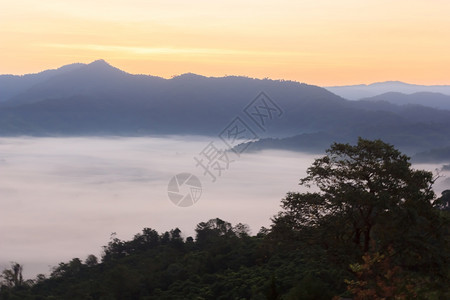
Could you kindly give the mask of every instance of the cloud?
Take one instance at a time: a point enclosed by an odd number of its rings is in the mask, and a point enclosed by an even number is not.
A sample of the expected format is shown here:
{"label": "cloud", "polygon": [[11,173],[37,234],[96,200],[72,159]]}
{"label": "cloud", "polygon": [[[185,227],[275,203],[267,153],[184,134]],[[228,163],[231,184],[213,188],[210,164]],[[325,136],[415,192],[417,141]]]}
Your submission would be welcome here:
{"label": "cloud", "polygon": [[243,56],[241,55],[252,56],[278,56],[282,55],[299,56],[318,56],[318,54],[297,51],[293,52],[279,51],[250,50],[230,49],[208,48],[163,47],[139,46],[128,46],[105,44],[82,44],[60,43],[40,43],[37,45],[44,47],[77,50],[85,50],[103,52],[115,52],[136,55],[236,55]]}

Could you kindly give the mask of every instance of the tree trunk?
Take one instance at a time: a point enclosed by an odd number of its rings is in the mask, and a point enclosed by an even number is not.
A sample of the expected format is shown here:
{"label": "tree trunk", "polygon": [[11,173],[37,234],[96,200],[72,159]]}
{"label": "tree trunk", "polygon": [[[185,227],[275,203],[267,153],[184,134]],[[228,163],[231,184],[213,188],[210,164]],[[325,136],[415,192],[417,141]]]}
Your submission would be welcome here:
{"label": "tree trunk", "polygon": [[360,247],[361,231],[358,227],[354,225],[354,232],[355,236],[354,237],[354,242],[356,246],[357,244],[357,247]]}
{"label": "tree trunk", "polygon": [[368,226],[366,230],[364,232],[364,250],[363,248],[364,253],[368,252],[370,244],[370,233],[371,229],[372,225]]}

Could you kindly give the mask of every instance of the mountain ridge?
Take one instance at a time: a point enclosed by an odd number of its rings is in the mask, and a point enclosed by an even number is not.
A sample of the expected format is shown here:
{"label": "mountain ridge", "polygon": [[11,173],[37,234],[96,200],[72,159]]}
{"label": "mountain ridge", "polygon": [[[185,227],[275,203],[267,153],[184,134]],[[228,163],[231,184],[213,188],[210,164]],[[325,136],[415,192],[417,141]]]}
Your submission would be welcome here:
{"label": "mountain ridge", "polygon": [[450,85],[424,85],[412,84],[399,81],[385,81],[383,82],[377,82],[370,84],[345,85],[341,86],[329,86],[323,87],[328,90],[344,98],[351,100],[357,100],[365,98],[373,97],[378,95],[390,92],[398,92],[407,94],[411,94],[419,92],[432,92],[450,95]]}
{"label": "mountain ridge", "polygon": [[419,92],[408,94],[397,92],[389,92],[382,94],[371,97],[360,99],[360,101],[385,101],[397,105],[419,105],[426,106],[434,108],[450,110],[450,95],[446,95],[441,93],[433,92]]}
{"label": "mountain ridge", "polygon": [[[304,148],[313,148],[314,143],[323,150],[334,141],[353,140],[359,136],[367,138],[380,138],[415,152],[429,150],[430,143],[440,148],[450,144],[450,134],[447,129],[450,124],[450,111],[415,105],[398,105],[383,101],[349,101],[321,87],[292,81],[257,79],[239,76],[209,77],[188,73],[168,79],[154,76],[130,74],[112,66],[102,59],[89,64],[69,67],[28,87],[28,81],[20,92],[0,105],[0,136],[29,135],[33,136],[98,135],[126,135],[184,134],[218,136],[237,117],[256,133],[256,138],[291,139],[300,135],[311,134],[300,138]],[[257,107],[253,105],[262,91],[283,110],[280,117],[267,119],[264,128],[258,126],[247,109],[252,109],[254,114],[261,118],[262,103]],[[274,140],[271,144],[278,143],[282,146],[283,140]],[[289,141],[290,148],[300,143]]]}

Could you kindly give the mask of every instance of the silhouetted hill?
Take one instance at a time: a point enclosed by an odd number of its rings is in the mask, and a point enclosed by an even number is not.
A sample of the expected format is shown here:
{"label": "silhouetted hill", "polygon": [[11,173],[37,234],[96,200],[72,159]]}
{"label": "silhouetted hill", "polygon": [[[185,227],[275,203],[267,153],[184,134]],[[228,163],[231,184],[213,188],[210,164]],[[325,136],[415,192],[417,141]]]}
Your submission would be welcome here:
{"label": "silhouetted hill", "polygon": [[426,92],[439,93],[447,95],[450,95],[450,85],[429,85],[431,86],[410,84],[398,81],[388,81],[384,82],[373,83],[368,85],[362,84],[358,85],[336,86],[324,87],[328,90],[339,96],[352,100],[356,100],[370,97],[391,92],[395,92],[399,93],[410,94],[421,92]]}
{"label": "silhouetted hill", "polygon": [[[260,143],[259,147],[296,150],[325,149],[331,142],[355,140],[359,136],[370,138],[380,138],[401,147],[405,151],[421,151],[436,147],[449,146],[450,134],[447,129],[450,124],[450,111],[414,105],[395,105],[385,101],[348,101],[322,88],[297,82],[231,76],[216,78],[188,73],[169,79],[152,76],[128,74],[101,60],[89,64],[77,64],[38,74],[15,77],[15,95],[0,104],[0,135],[6,136],[23,135],[45,136],[52,135],[129,135],[168,134],[192,134],[217,136],[238,116],[256,134],[255,138],[280,138]],[[263,90],[282,111],[281,115],[271,112],[272,119],[264,118],[264,127],[259,127],[243,111]],[[257,106],[251,106],[252,111],[268,116],[269,112],[259,101]],[[30,76],[39,77],[30,88]],[[261,122],[258,115],[254,115]]]}
{"label": "silhouetted hill", "polygon": [[419,156],[415,157],[415,162],[435,162],[448,161],[448,148],[445,148],[430,152],[425,150],[437,147],[445,147],[450,145],[450,133],[447,127],[441,124],[425,123],[408,124],[387,124],[385,125],[379,124],[375,126],[370,124],[357,126],[351,129],[330,131],[324,132],[306,133],[284,138],[265,138],[255,141],[243,143],[235,147],[235,150],[248,149],[245,151],[258,151],[271,149],[318,153],[327,146],[335,142],[344,143],[354,143],[359,136],[371,139],[380,139],[396,146],[409,155],[414,155],[418,152],[421,152]]}
{"label": "silhouetted hill", "polygon": [[302,115],[302,110],[317,111],[318,116],[330,113],[327,109],[333,107],[335,112],[343,111],[346,101],[319,87],[287,81],[260,80],[243,77],[210,78],[192,74],[186,74],[169,79],[150,76],[129,74],[115,68],[103,61],[96,61],[40,82],[4,102],[0,111],[1,121],[0,134],[6,135],[27,134],[47,135],[56,134],[131,134],[184,133],[217,135],[236,115],[243,114],[243,110],[262,90],[274,97],[274,101],[281,105],[287,118],[280,119],[273,129],[278,134],[293,134],[309,127],[313,129],[319,125],[329,127],[327,123],[338,122],[340,118],[328,117],[328,122],[311,121],[310,116],[299,119],[293,117]]}
{"label": "silhouetted hill", "polygon": [[[16,106],[30,103],[34,103],[50,99],[66,99],[75,96],[104,97],[128,97],[133,95],[142,83],[139,75],[131,75],[120,70],[110,65],[103,60],[98,60],[86,65],[80,65],[76,68],[71,69],[63,68],[57,70],[62,70],[53,76],[47,77],[31,87],[26,89],[7,100],[2,104],[10,106]],[[158,80],[162,78],[143,76],[147,79],[154,80],[156,85]],[[131,76],[134,80],[129,80]]]}
{"label": "silhouetted hill", "polygon": [[0,75],[0,103],[8,100],[25,91],[33,86],[50,78],[57,75],[62,74],[68,71],[74,70],[84,65],[85,64],[76,63],[74,64],[70,64],[54,70],[48,70],[35,74],[29,74],[21,76],[15,75]]}
{"label": "silhouetted hill", "polygon": [[361,101],[368,101],[372,102],[377,101],[385,101],[392,104],[399,105],[407,105],[409,104],[426,106],[434,108],[450,110],[450,96],[439,93],[425,92],[420,92],[412,94],[406,94],[395,92],[391,92],[383,94],[372,97],[361,99]]}

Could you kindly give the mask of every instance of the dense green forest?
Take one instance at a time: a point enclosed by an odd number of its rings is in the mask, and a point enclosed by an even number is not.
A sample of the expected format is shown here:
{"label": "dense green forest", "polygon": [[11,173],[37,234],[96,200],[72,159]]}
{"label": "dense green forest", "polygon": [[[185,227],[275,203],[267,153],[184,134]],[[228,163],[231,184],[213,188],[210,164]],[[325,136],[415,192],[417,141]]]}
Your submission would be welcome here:
{"label": "dense green forest", "polygon": [[100,259],[91,254],[84,260],[76,258],[55,267],[49,277],[38,275],[36,279],[25,281],[22,277],[22,265],[15,263],[3,271],[0,299],[342,299],[450,299],[449,283],[450,275],[449,269],[450,191],[446,191],[438,198],[431,188],[436,178],[430,172],[412,169],[408,158],[392,146],[381,141],[360,139],[356,145],[333,144],[324,156],[316,160],[307,171],[307,176],[299,181],[301,186],[312,187],[311,192],[289,192],[281,202],[281,211],[272,218],[270,228],[261,228],[256,235],[251,235],[248,226],[241,223],[234,225],[217,218],[197,224],[195,237],[184,237],[178,228],[162,233],[146,227],[130,241],[123,241],[112,235]]}

